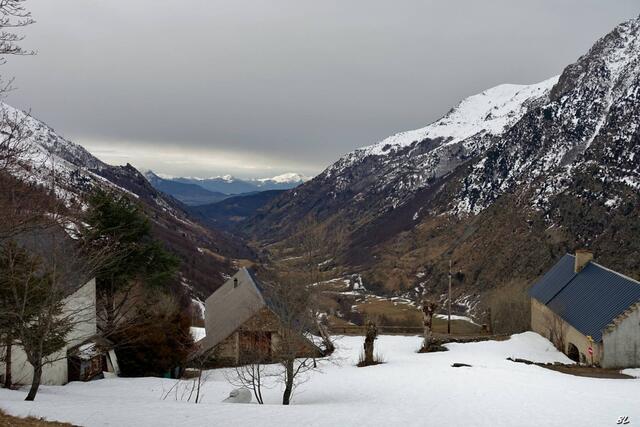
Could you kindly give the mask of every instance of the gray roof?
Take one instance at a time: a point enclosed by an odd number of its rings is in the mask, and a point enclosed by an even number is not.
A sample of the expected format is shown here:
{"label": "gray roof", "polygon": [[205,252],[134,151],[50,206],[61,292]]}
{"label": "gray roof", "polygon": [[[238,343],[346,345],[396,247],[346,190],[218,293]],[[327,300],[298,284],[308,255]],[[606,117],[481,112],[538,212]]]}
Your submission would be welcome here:
{"label": "gray roof", "polygon": [[76,241],[69,236],[62,226],[56,225],[49,225],[42,227],[34,227],[16,234],[8,238],[0,239],[0,245],[12,241],[35,257],[41,264],[41,268],[46,269],[55,266],[62,292],[67,296],[72,294],[83,286],[93,278],[88,265],[83,258]]}
{"label": "gray roof", "polygon": [[574,273],[574,257],[566,254],[558,263],[535,284],[530,291],[530,295],[549,307],[554,312],[583,334],[592,336],[595,342],[601,342],[603,330],[628,308],[640,300],[640,282],[604,267],[594,262],[589,262],[578,274]]}
{"label": "gray roof", "polygon": [[[228,337],[247,321],[262,309],[267,308],[277,315],[281,314],[286,309],[261,281],[257,278],[253,270],[243,267],[208,298],[205,301],[205,326],[206,336],[199,343],[200,351],[208,351]],[[307,336],[301,333],[301,337],[321,353],[323,351]]]}
{"label": "gray roof", "polygon": [[[203,349],[212,348],[230,335],[266,305],[265,301],[252,273],[247,268],[242,268],[210,296],[205,301],[205,323],[206,335],[202,342]],[[237,278],[237,286],[233,283]]]}

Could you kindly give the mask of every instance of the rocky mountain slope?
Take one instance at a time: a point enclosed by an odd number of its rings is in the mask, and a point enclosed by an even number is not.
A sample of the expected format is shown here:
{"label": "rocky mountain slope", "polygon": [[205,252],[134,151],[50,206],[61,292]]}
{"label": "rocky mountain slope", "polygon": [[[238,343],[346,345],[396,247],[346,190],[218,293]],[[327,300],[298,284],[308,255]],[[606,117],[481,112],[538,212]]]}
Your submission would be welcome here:
{"label": "rocky mountain slope", "polygon": [[622,23],[558,76],[532,86],[501,85],[464,100],[441,119],[424,128],[395,135],[376,144],[347,154],[311,181],[281,196],[244,226],[276,257],[289,255],[293,240],[311,226],[321,228],[341,245],[326,254],[318,253],[318,257],[336,258],[344,270],[362,273],[369,287],[392,290],[441,292],[445,284],[449,258],[455,263],[455,282],[460,294],[478,294],[488,289],[512,284],[526,286],[564,252],[583,246],[593,249],[601,263],[639,277],[640,267],[634,260],[640,256],[639,232],[640,146],[640,18]]}
{"label": "rocky mountain slope", "polygon": [[86,194],[96,187],[126,193],[139,202],[152,221],[154,235],[183,260],[182,267],[183,284],[192,288],[194,296],[205,297],[224,282],[224,277],[233,271],[232,259],[252,257],[252,252],[235,238],[203,226],[188,213],[184,205],[175,199],[155,189],[144,176],[131,165],[113,166],[105,164],[82,147],[61,137],[48,125],[6,104],[1,104],[1,111],[12,123],[19,123],[23,133],[20,165],[11,171],[14,176],[37,183],[56,192],[57,196],[68,204],[82,204]]}

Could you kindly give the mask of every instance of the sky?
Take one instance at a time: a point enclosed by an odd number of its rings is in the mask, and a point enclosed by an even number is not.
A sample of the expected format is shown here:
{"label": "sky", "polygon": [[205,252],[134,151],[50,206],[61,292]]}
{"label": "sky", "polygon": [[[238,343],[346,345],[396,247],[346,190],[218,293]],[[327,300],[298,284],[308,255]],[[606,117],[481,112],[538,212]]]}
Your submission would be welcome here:
{"label": "sky", "polygon": [[272,176],[291,171],[313,176],[352,149],[372,144],[397,132],[423,127],[442,116],[461,99],[502,83],[531,84],[558,74],[618,23],[640,15],[640,2],[633,0],[259,0],[29,0],[25,3],[38,23],[24,30],[24,47],[36,50],[37,56],[9,58],[0,73],[15,77],[15,88],[6,101],[31,113],[110,164],[126,164],[175,176],[211,176],[229,174],[244,178]]}

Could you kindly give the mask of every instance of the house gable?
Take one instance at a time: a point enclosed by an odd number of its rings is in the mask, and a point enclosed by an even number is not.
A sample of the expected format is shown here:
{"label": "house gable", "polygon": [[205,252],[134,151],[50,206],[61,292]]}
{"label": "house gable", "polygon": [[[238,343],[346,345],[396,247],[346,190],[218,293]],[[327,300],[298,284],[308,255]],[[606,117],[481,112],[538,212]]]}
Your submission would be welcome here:
{"label": "house gable", "polygon": [[202,342],[202,349],[207,350],[212,348],[229,336],[264,307],[265,302],[247,269],[243,268],[228,280],[205,301],[205,323],[206,335]]}

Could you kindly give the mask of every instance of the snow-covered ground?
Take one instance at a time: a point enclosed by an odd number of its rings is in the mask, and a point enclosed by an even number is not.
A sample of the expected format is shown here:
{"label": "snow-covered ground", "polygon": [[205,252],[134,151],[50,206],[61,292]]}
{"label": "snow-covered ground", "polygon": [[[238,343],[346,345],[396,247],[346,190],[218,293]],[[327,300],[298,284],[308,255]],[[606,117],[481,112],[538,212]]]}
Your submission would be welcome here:
{"label": "snow-covered ground", "polygon": [[[460,320],[469,322],[477,325],[477,323],[473,321],[474,320],[467,316],[457,315],[451,315],[451,319],[454,320]],[[436,314],[435,317],[441,319],[447,320],[448,319],[448,315],[444,314]]]}
{"label": "snow-covered ground", "polygon": [[[174,397],[161,401],[161,395],[172,387],[174,380],[151,378],[130,379],[116,378],[89,383],[72,383],[63,387],[43,387],[35,403],[24,402],[25,391],[0,390],[0,408],[14,415],[34,415],[89,426],[167,426],[172,425],[205,426],[288,426],[360,426],[407,425],[426,426],[615,426],[619,416],[628,416],[632,424],[640,422],[640,379],[617,380],[576,377],[534,366],[506,361],[507,357],[519,357],[542,362],[569,361],[555,350],[548,341],[533,333],[523,333],[505,341],[447,345],[451,351],[428,354],[415,354],[421,340],[417,337],[381,336],[377,342],[377,351],[387,360],[385,364],[364,368],[354,368],[362,343],[362,337],[339,338],[336,362],[327,365],[296,391],[293,404],[288,407],[278,405],[280,389],[265,390],[267,405],[220,404],[232,387],[225,381],[225,370],[212,370],[204,391],[204,403],[198,404],[176,401]],[[468,363],[473,367],[452,368],[454,362]]]}
{"label": "snow-covered ground", "polygon": [[202,339],[206,336],[206,331],[204,327],[190,327],[190,332],[194,341],[198,341]]}

